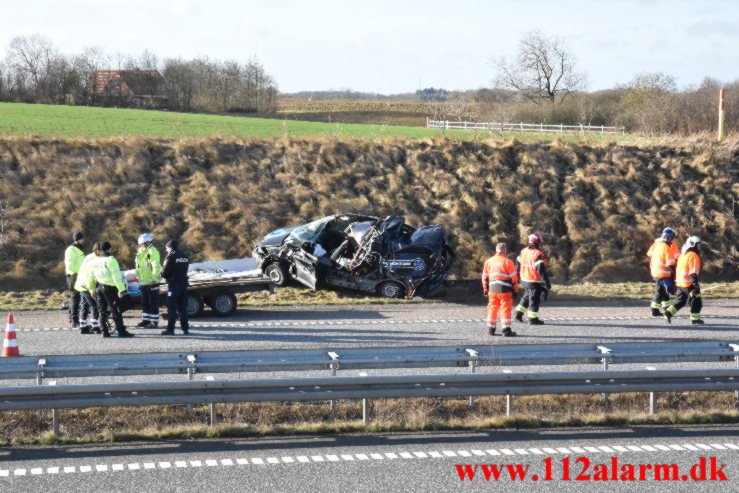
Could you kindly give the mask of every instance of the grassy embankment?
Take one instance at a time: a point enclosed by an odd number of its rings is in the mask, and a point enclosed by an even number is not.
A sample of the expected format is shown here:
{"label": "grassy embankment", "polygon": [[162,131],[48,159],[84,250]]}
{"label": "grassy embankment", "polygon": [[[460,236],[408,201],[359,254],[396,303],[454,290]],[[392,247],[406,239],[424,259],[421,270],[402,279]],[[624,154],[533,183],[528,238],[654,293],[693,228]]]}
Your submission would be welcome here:
{"label": "grassy embankment", "polygon": [[379,399],[371,401],[372,422],[365,427],[362,423],[361,401],[338,401],[336,411],[332,412],[328,402],[218,404],[218,427],[206,427],[210,407],[197,407],[191,416],[185,406],[68,410],[61,411],[61,436],[57,439],[50,433],[51,414],[28,411],[0,413],[0,446],[40,443],[78,443],[119,441],[233,437],[296,434],[466,429],[541,428],[576,426],[622,426],[725,423],[739,423],[739,415],[733,393],[662,393],[658,394],[658,415],[647,415],[649,397],[647,393],[611,394],[609,411],[604,408],[602,397],[579,395],[516,396],[515,401],[515,415],[505,417],[505,397],[479,397],[471,408],[465,399]]}
{"label": "grassy embankment", "polygon": [[[373,108],[362,121],[372,121],[374,124],[356,124],[339,121],[327,123],[322,112],[318,118],[310,111],[289,114],[277,119],[125,109],[72,106],[11,103],[0,103],[0,136],[35,136],[77,138],[105,138],[128,137],[167,138],[199,137],[206,138],[231,138],[316,137],[374,139],[391,136],[417,139],[442,135],[441,130],[425,128],[425,117],[421,122],[414,120],[403,125],[390,125],[381,107]],[[447,135],[457,138],[471,139],[497,137],[516,138],[522,141],[555,139],[554,134],[519,132],[481,132],[447,131]],[[558,138],[567,141],[631,141],[644,140],[635,136],[622,136],[563,134]],[[311,115],[324,121],[299,121],[303,116],[311,120]]]}

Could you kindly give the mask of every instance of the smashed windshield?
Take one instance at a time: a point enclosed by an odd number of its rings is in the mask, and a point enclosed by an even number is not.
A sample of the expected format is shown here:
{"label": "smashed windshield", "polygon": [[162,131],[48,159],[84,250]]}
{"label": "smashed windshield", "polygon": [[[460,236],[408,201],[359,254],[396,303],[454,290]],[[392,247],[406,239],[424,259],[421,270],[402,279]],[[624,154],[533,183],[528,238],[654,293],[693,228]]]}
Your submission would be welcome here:
{"label": "smashed windshield", "polygon": [[329,216],[304,225],[297,228],[290,233],[288,240],[298,239],[298,240],[306,242],[315,242],[327,224],[335,218],[333,216]]}

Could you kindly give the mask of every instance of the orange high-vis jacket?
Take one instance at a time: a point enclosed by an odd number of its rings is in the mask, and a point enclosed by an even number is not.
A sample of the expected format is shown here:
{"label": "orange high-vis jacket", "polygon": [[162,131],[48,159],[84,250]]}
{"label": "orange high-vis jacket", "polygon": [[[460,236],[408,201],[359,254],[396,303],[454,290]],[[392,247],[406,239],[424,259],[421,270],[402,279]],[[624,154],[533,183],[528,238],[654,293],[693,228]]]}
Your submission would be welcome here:
{"label": "orange high-vis jacket", "polygon": [[537,264],[543,263],[546,268],[546,261],[543,252],[536,248],[528,248],[523,249],[517,260],[518,260],[520,267],[520,280],[523,282],[544,282],[536,268]]}
{"label": "orange high-vis jacket", "polygon": [[505,254],[498,253],[485,262],[482,274],[482,278],[483,290],[487,292],[500,293],[511,293],[518,292],[518,276],[514,262],[506,257]]}
{"label": "orange high-vis jacket", "polygon": [[652,277],[658,279],[671,277],[671,267],[675,265],[680,254],[679,250],[674,242],[669,245],[659,238],[652,245],[647,253],[650,258],[650,271]]}
{"label": "orange high-vis jacket", "polygon": [[700,274],[700,259],[698,254],[693,251],[689,251],[680,256],[677,262],[676,275],[676,284],[678,287],[687,288],[693,285],[694,281],[692,276]]}

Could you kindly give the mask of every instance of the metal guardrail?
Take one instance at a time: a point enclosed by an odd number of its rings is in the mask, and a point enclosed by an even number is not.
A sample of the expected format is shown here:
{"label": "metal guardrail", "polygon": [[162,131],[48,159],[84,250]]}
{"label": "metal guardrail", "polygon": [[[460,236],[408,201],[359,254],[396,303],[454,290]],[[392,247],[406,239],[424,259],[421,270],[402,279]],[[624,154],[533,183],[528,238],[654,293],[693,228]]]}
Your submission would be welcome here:
{"label": "metal guardrail", "polygon": [[726,391],[739,390],[739,368],[724,369],[706,369],[645,371],[606,371],[584,372],[406,375],[359,377],[320,377],[162,382],[113,383],[52,386],[21,386],[0,388],[0,410],[22,410],[47,409],[52,405],[57,408],[75,408],[218,403],[231,402],[292,401],[345,399],[476,396],[493,395],[529,395],[550,394],[685,391]]}
{"label": "metal guardrail", "polygon": [[498,131],[538,132],[543,133],[587,133],[610,134],[618,134],[625,135],[625,127],[581,125],[567,125],[561,124],[557,125],[540,123],[536,124],[505,122],[480,122],[437,120],[427,120],[427,128],[471,130]]}
{"label": "metal guardrail", "polygon": [[152,375],[212,373],[385,369],[490,366],[524,366],[582,364],[604,364],[608,365],[634,363],[739,361],[739,343],[708,341],[704,342],[655,343],[547,344],[389,347],[227,351],[200,352],[108,354],[88,355],[51,355],[36,357],[5,358],[0,365],[0,380],[34,378],[39,381],[44,378],[65,378],[101,376]]}

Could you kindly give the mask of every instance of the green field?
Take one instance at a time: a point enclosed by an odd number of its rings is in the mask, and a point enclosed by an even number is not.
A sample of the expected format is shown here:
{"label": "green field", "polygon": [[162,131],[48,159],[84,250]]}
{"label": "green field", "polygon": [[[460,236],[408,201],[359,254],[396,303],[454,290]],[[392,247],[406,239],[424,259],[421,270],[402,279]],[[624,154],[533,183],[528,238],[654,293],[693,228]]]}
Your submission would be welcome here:
{"label": "green field", "polygon": [[[441,135],[441,130],[406,126],[330,123],[232,116],[212,115],[112,108],[12,103],[0,103],[0,136],[33,136],[79,138],[142,137],[165,138],[198,137],[256,137],[260,138],[279,137],[314,137],[374,139],[392,136],[415,138],[423,138]],[[557,136],[552,134],[449,131],[447,135],[465,139],[504,138],[515,137],[522,141],[537,140],[549,140]],[[607,136],[591,135],[586,138],[590,141],[620,141],[634,139],[629,136]],[[581,140],[582,136],[574,134],[559,135],[561,140],[576,141]]]}

